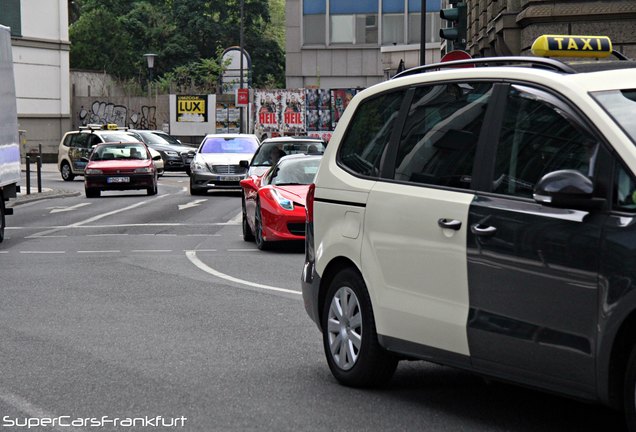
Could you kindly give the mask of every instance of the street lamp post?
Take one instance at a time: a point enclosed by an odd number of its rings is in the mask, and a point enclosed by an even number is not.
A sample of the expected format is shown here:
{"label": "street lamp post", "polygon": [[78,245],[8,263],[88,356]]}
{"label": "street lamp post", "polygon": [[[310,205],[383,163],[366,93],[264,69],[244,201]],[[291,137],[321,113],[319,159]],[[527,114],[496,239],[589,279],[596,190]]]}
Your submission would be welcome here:
{"label": "street lamp post", "polygon": [[151,53],[144,54],[145,59],[146,57],[148,72],[148,95],[150,98],[151,94],[151,83],[153,79],[153,75],[154,63],[155,59],[157,56],[157,54]]}

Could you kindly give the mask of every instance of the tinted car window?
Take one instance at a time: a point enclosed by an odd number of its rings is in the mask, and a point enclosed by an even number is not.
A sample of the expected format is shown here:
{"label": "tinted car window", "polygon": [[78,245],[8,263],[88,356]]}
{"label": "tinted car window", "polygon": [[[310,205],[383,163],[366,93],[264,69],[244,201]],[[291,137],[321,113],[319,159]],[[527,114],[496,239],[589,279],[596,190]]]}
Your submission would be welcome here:
{"label": "tinted car window", "polygon": [[491,83],[447,83],[438,85],[418,88],[414,96],[402,134],[396,160],[395,179],[401,181],[464,188],[470,188],[476,148],[484,118],[487,105],[493,87]]}
{"label": "tinted car window", "polygon": [[229,137],[211,137],[204,140],[199,151],[201,153],[254,153],[258,147],[258,142],[254,139],[238,137],[231,138]]}
{"label": "tinted car window", "polygon": [[73,139],[71,143],[71,147],[78,148],[88,148],[89,134],[83,133],[79,133],[74,135],[73,134]]}
{"label": "tinted car window", "polygon": [[615,196],[613,208],[620,211],[636,212],[636,179],[621,165],[616,171],[615,184],[614,188]]}
{"label": "tinted car window", "polygon": [[275,142],[263,142],[257,150],[251,163],[251,166],[271,166],[272,162],[271,158],[272,148],[276,147],[284,152],[284,155],[299,154],[322,154],[325,149],[324,144],[320,142],[295,140],[290,142],[283,142],[279,141]]}
{"label": "tinted car window", "polygon": [[340,163],[354,172],[367,176],[379,176],[380,160],[384,149],[388,143],[396,120],[398,116],[400,106],[404,95],[403,91],[387,94],[371,99],[360,104],[349,123],[349,126],[344,139],[340,146],[339,155]]}
{"label": "tinted car window", "polygon": [[588,176],[592,176],[598,145],[597,140],[591,135],[568,113],[569,109],[553,96],[542,91],[521,86],[511,86],[505,110],[503,123],[497,150],[493,190],[498,193],[522,197],[531,198],[535,185],[541,177],[550,172],[565,169],[575,169]]}

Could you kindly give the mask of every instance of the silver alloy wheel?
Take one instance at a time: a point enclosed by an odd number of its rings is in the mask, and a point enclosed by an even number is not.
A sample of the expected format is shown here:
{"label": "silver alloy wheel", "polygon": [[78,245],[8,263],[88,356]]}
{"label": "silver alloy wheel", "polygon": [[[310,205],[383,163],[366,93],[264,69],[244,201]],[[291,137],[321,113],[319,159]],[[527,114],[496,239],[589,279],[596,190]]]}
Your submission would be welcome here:
{"label": "silver alloy wheel", "polygon": [[66,163],[63,163],[62,166],[61,175],[62,173],[62,178],[65,180],[69,179],[69,178],[71,175],[72,174],[70,166]]}
{"label": "silver alloy wheel", "polygon": [[331,356],[338,367],[343,370],[349,370],[354,366],[359,356],[362,340],[362,320],[360,304],[353,290],[348,287],[340,287],[332,298],[328,316],[328,326],[327,330]]}

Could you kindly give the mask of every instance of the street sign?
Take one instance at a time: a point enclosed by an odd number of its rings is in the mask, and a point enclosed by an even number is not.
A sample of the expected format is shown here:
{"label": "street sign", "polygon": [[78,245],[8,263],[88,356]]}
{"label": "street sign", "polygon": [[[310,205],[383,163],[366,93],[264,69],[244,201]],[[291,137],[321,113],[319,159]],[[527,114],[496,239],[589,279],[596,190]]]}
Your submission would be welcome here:
{"label": "street sign", "polygon": [[236,98],[235,105],[239,107],[248,106],[249,104],[249,89],[247,88],[239,88],[237,89],[236,90]]}
{"label": "street sign", "polygon": [[[442,57],[440,61],[443,62],[447,62],[459,60],[469,60],[473,58],[468,52],[460,50],[454,50],[449,52]],[[458,68],[471,68],[476,66],[473,64],[467,64],[465,65],[461,65],[455,66]]]}

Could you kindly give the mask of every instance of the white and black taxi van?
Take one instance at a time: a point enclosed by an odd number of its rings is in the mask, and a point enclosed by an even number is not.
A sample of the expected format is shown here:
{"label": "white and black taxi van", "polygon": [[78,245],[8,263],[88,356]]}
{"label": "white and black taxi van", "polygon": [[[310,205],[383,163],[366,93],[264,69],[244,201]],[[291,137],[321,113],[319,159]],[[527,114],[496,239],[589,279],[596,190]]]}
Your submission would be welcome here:
{"label": "white and black taxi van", "polygon": [[626,410],[630,431],[636,431],[636,63],[623,57],[566,61],[540,57],[603,57],[614,51],[607,37],[542,35],[534,44],[535,56],[475,59],[418,67],[363,91],[353,98],[332,137],[307,200],[306,260],[301,281],[306,310],[322,331],[327,362],[334,376],[346,386],[371,386],[388,382],[400,359],[424,359]]}

